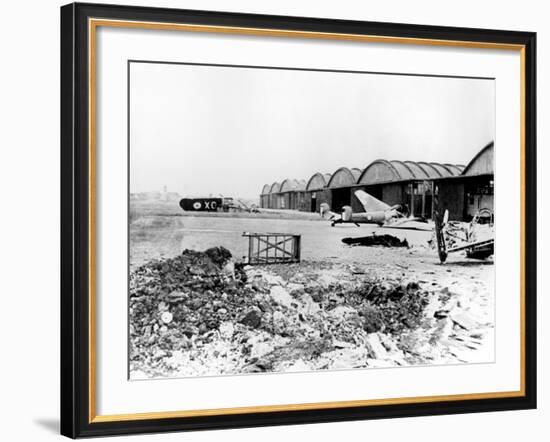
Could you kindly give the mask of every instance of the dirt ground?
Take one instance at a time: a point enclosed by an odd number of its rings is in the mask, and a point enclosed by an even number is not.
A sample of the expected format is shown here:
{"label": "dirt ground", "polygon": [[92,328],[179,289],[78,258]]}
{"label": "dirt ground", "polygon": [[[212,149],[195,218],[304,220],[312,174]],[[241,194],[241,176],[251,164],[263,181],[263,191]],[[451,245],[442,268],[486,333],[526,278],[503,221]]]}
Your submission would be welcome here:
{"label": "dirt ground", "polygon": [[[200,250],[216,246],[223,246],[230,250],[236,259],[243,259],[247,249],[246,239],[242,237],[243,231],[256,232],[305,233],[310,231],[312,226],[323,227],[326,222],[320,223],[319,214],[294,211],[278,211],[262,209],[262,213],[256,214],[234,212],[230,213],[195,213],[182,211],[176,202],[149,202],[139,201],[130,203],[130,268],[132,269],[152,259],[174,256],[186,248]],[[315,240],[319,232],[315,231],[311,236],[308,232],[307,237]],[[323,254],[316,254],[320,258],[324,258]]]}
{"label": "dirt ground", "polygon": [[[286,293],[292,294],[296,284],[303,285],[305,280],[318,282],[330,291],[333,283],[355,287],[367,280],[397,284],[417,283],[423,292],[430,293],[419,327],[392,339],[383,333],[365,334],[364,339],[382,342],[383,346],[374,343],[330,346],[320,358],[286,357],[286,365],[277,366],[277,371],[295,371],[325,368],[341,368],[449,363],[492,362],[494,357],[494,267],[492,259],[481,261],[467,259],[463,253],[451,254],[444,265],[439,262],[436,251],[428,243],[432,237],[432,232],[396,230],[367,225],[341,225],[334,227],[314,214],[306,214],[300,219],[283,219],[279,213],[245,214],[202,214],[198,216],[188,215],[168,204],[157,203],[154,207],[144,204],[132,205],[130,229],[130,267],[132,271],[153,259],[175,257],[185,249],[202,250],[222,245],[231,252],[236,261],[241,261],[247,252],[247,238],[242,237],[243,232],[268,232],[302,234],[302,262],[298,264],[255,267],[247,266],[248,277],[268,281],[278,278],[276,286]],[[133,378],[150,377],[225,374],[249,370],[251,366],[239,366],[235,361],[243,361],[242,355],[227,356],[225,364],[216,358],[215,363],[199,352],[192,363],[179,353],[175,353],[176,361],[167,356],[171,364],[155,365],[155,371],[143,363],[130,364]],[[401,248],[349,246],[341,242],[342,238],[364,236],[373,234],[389,234],[408,241],[410,248]],[[288,346],[288,342],[276,342],[261,333],[252,336],[252,353],[261,353],[266,345],[271,351]],[[295,310],[284,312],[299,317],[305,304],[298,302]],[[362,359],[358,355],[366,346],[374,351]],[[315,307],[330,315],[322,303]],[[268,285],[267,294],[273,292],[273,284]],[[358,365],[356,358],[370,362]]]}
{"label": "dirt ground", "polygon": [[[431,237],[430,232],[381,228],[375,225],[364,224],[359,227],[350,224],[331,227],[329,222],[323,220],[316,214],[296,212],[285,216],[301,216],[303,219],[283,219],[281,212],[267,212],[260,214],[222,213],[205,213],[198,215],[172,210],[175,203],[163,205],[158,203],[152,206],[142,205],[133,208],[130,226],[130,255],[132,268],[154,258],[173,256],[185,249],[203,250],[211,247],[222,246],[230,250],[236,259],[243,259],[247,253],[248,241],[241,235],[245,232],[269,233],[289,233],[302,235],[302,258],[306,260],[344,262],[362,261],[378,254],[377,249],[370,251],[366,248],[348,246],[342,243],[342,238],[387,233],[402,239],[406,238],[409,244],[416,249],[426,247]],[[397,250],[397,256],[403,256],[403,251]],[[433,259],[437,261],[437,255],[429,254]]]}

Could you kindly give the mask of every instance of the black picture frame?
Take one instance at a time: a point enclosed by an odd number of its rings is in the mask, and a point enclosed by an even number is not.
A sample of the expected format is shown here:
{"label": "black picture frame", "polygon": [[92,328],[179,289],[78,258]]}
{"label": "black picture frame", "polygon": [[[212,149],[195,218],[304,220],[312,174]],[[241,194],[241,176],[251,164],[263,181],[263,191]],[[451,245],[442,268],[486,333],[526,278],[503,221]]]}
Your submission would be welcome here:
{"label": "black picture frame", "polygon": [[[61,8],[61,387],[61,434],[72,438],[109,435],[260,426],[433,415],[536,408],[536,96],[536,33],[524,32],[340,20],[157,8],[72,3]],[[326,33],[384,36],[390,37],[520,45],[524,52],[524,141],[525,148],[524,193],[524,293],[524,396],[429,402],[406,403],[357,407],[251,413],[213,416],[158,418],[97,422],[90,420],[90,339],[89,285],[90,281],[89,203],[91,191],[88,178],[90,162],[88,149],[89,131],[88,67],[89,57],[89,18],[98,18],[167,23],[180,23],[262,29],[272,29]]]}

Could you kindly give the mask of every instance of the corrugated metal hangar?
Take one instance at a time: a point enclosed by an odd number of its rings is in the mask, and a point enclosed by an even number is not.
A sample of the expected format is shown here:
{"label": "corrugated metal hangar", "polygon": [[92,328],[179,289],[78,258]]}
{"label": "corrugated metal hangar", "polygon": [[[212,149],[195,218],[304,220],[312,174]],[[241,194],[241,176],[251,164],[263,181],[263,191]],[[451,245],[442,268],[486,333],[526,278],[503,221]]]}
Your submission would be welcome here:
{"label": "corrugated metal hangar", "polygon": [[[368,193],[390,205],[400,204],[408,208],[408,212],[414,216],[422,216],[428,218],[432,216],[434,191],[433,184],[435,179],[459,175],[464,167],[459,165],[444,165],[437,163],[433,163],[406,161],[396,161],[376,160],[368,166],[358,180],[360,187]],[[360,209],[360,205],[352,206],[354,211]]]}
{"label": "corrugated metal hangar", "polygon": [[266,208],[270,206],[270,192],[271,186],[267,184],[263,186],[262,191],[260,197],[260,207]]}
{"label": "corrugated metal hangar", "polygon": [[329,205],[333,210],[338,212],[342,210],[343,206],[351,205],[352,193],[352,189],[354,188],[361,173],[361,170],[357,168],[350,169],[346,167],[341,167],[332,174],[331,178],[327,184],[327,201]]}
{"label": "corrugated metal hangar", "polygon": [[340,211],[343,206],[350,205],[355,213],[365,210],[354,194],[357,189],[361,189],[390,205],[399,204],[407,208],[409,213],[414,216],[432,217],[434,211],[450,210],[450,219],[460,220],[469,219],[481,208],[493,209],[493,181],[494,177],[493,162],[494,143],[492,141],[478,153],[467,166],[460,165],[379,159],[372,162],[364,169],[340,167],[331,174],[314,173],[308,180],[285,179],[280,184],[264,185],[260,197],[261,208],[288,209],[313,212],[319,211],[321,203],[326,202],[335,211]]}
{"label": "corrugated metal hangar", "polygon": [[332,175],[327,173],[323,174],[318,172],[313,175],[308,181],[306,185],[305,206],[305,211],[319,212],[320,206],[323,202],[328,202],[328,193],[326,190],[327,185]]}
{"label": "corrugated metal hangar", "polygon": [[279,191],[279,195],[282,197],[281,206],[280,208],[287,209],[303,210],[304,204],[304,197],[306,184],[305,180],[287,179],[282,181]]}
{"label": "corrugated metal hangar", "polygon": [[279,193],[280,188],[280,184],[276,182],[275,182],[271,185],[270,189],[269,198],[269,208],[280,209],[281,207],[281,201],[282,199],[280,194]]}
{"label": "corrugated metal hangar", "polygon": [[494,144],[492,141],[482,149],[470,162],[464,169],[460,175],[451,179],[440,179],[435,181],[435,185],[438,192],[437,210],[441,212],[445,210],[449,210],[450,219],[469,221],[479,210],[488,209],[492,213],[494,210]]}

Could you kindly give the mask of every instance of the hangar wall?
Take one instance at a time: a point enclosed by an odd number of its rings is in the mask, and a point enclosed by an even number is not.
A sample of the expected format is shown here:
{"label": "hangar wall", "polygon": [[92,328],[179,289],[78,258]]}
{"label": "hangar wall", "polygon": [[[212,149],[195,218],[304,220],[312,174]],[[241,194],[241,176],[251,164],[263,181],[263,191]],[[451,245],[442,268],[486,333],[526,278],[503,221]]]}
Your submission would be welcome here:
{"label": "hangar wall", "polygon": [[394,184],[387,184],[382,187],[382,191],[381,200],[391,206],[398,204],[403,204],[404,197],[404,193],[403,184],[396,183]]}
{"label": "hangar wall", "polygon": [[400,161],[379,159],[372,162],[364,169],[342,167],[338,168],[331,174],[314,173],[308,180],[284,179],[280,184],[264,185],[260,197],[262,208],[298,210],[309,212],[318,212],[322,203],[327,203],[335,213],[349,205],[355,213],[364,211],[363,206],[354,194],[355,190],[361,189],[391,206],[398,204],[408,208],[409,214],[431,218],[435,210],[441,211],[449,210],[451,219],[461,220],[470,218],[481,206],[493,209],[494,143],[492,142],[479,151],[467,166],[429,162]]}
{"label": "hangar wall", "polygon": [[442,216],[445,210],[449,210],[449,220],[461,220],[465,217],[464,208],[465,203],[464,186],[464,182],[457,180],[448,180],[444,182],[437,184],[438,191],[437,200],[437,207],[436,209]]}

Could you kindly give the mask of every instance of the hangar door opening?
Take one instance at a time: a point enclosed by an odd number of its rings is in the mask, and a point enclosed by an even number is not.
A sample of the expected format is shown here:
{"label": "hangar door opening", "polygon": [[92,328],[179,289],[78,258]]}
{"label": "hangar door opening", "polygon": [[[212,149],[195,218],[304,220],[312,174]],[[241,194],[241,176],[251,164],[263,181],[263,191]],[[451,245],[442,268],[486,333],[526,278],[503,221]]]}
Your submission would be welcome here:
{"label": "hangar door opening", "polygon": [[312,192],[311,194],[310,205],[310,212],[316,212],[317,210],[317,196],[316,192]]}
{"label": "hangar door opening", "polygon": [[368,193],[372,196],[379,200],[383,201],[383,185],[373,185],[369,186],[364,186],[363,190]]}
{"label": "hangar door opening", "polygon": [[336,189],[332,189],[332,210],[338,212],[342,211],[342,208],[347,205],[351,205],[351,188],[338,188]]}

